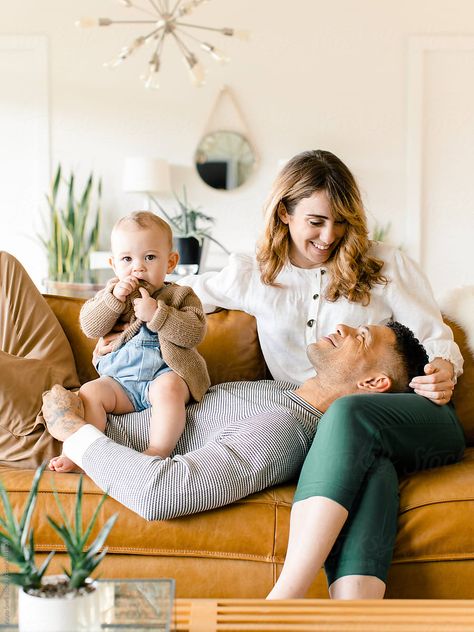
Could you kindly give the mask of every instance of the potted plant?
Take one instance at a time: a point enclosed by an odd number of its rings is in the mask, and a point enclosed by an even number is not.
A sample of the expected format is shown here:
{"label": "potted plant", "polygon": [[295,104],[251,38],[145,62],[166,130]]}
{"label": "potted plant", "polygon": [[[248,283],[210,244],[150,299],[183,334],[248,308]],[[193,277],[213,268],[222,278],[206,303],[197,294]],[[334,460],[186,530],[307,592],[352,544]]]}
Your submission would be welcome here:
{"label": "potted plant", "polygon": [[195,266],[195,271],[198,272],[201,261],[203,245],[205,238],[217,244],[226,254],[230,254],[223,244],[214,238],[210,233],[211,227],[215,219],[203,213],[196,207],[188,202],[187,193],[184,186],[182,199],[175,192],[175,198],[178,204],[177,212],[171,216],[153,196],[150,197],[156,205],[160,212],[170,225],[173,231],[175,246],[180,256],[179,264],[185,266]]}
{"label": "potted plant", "polygon": [[0,480],[0,495],[3,506],[3,515],[0,519],[0,555],[19,568],[17,572],[7,572],[0,575],[0,581],[19,585],[18,612],[20,632],[74,632],[100,630],[98,593],[96,584],[90,576],[107,553],[107,548],[100,551],[117,518],[117,513],[108,519],[92,543],[85,548],[107,494],[103,495],[87,527],[83,528],[82,504],[83,494],[81,474],[78,484],[73,523],[68,517],[56,491],[55,498],[64,524],[60,524],[47,515],[47,520],[64,542],[70,561],[70,570],[64,570],[65,575],[44,576],[55,551],[51,551],[40,567],[35,564],[34,533],[31,522],[38,494],[39,483],[46,465],[42,465],[36,470],[30,492],[19,521],[15,515],[7,492]]}
{"label": "potted plant", "polygon": [[[49,210],[49,225],[47,237],[39,236],[46,250],[48,259],[48,278],[46,282],[48,289],[56,289],[54,284],[68,284],[87,283],[91,282],[89,257],[91,252],[97,248],[100,224],[102,184],[100,179],[95,188],[93,174],[91,173],[82,191],[76,196],[75,175],[71,172],[68,179],[63,178],[61,165],[58,165],[50,190],[46,197]],[[95,191],[97,200],[93,211],[92,202]]]}

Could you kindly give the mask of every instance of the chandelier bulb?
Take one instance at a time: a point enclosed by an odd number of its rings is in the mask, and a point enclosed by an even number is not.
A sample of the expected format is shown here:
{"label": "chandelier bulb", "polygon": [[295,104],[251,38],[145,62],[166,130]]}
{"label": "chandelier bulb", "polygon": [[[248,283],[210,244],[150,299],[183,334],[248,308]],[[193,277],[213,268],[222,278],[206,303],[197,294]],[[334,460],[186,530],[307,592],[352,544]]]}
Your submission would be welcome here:
{"label": "chandelier bulb", "polygon": [[112,69],[116,67],[122,63],[126,58],[126,56],[122,56],[122,54],[120,54],[120,55],[112,60],[103,63],[103,67],[110,69]]}
{"label": "chandelier bulb", "polygon": [[145,88],[147,89],[156,90],[160,88],[158,73],[151,70],[150,71],[147,76],[142,76],[142,79],[144,83]]}
{"label": "chandelier bulb", "polygon": [[183,16],[188,14],[194,9],[204,2],[208,2],[210,0],[189,0],[189,1],[180,6],[179,7],[177,11],[178,16],[182,17]]}
{"label": "chandelier bulb", "polygon": [[141,77],[147,89],[158,89],[159,87],[158,72],[160,68],[160,60],[159,55],[156,51],[151,58],[149,62],[149,70],[147,75]]}
{"label": "chandelier bulb", "polygon": [[232,29],[233,31],[233,36],[242,41],[248,41],[250,38],[250,31],[241,29]]}
{"label": "chandelier bulb", "polygon": [[86,17],[80,19],[75,22],[75,26],[81,28],[90,28],[99,26],[99,20],[94,18]]}
{"label": "chandelier bulb", "polygon": [[202,65],[199,62],[190,69],[192,82],[194,86],[199,87],[205,85],[205,71]]}
{"label": "chandelier bulb", "polygon": [[190,53],[184,56],[184,57],[191,75],[191,80],[194,86],[200,86],[204,85],[205,81],[205,72],[203,67],[198,60],[194,54]]}
{"label": "chandelier bulb", "polygon": [[201,48],[205,51],[210,54],[213,59],[220,63],[226,63],[230,61],[230,59],[224,52],[212,45],[205,42],[201,42]]}

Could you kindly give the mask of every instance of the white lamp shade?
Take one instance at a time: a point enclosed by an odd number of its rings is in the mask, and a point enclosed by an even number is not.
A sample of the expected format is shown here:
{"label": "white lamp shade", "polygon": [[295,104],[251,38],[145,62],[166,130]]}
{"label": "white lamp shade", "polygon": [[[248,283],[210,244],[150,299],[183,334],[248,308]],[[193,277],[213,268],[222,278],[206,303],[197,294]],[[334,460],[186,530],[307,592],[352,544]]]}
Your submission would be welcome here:
{"label": "white lamp shade", "polygon": [[168,162],[164,159],[154,158],[132,157],[125,159],[124,163],[123,178],[123,191],[128,192],[168,192],[171,190],[170,179],[170,171]]}

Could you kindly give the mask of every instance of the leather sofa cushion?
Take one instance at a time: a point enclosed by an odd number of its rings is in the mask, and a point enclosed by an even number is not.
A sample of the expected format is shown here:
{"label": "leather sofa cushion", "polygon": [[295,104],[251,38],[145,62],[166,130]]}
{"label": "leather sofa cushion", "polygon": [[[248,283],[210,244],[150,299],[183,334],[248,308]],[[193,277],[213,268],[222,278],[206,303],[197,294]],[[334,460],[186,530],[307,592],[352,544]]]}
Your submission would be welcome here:
{"label": "leather sofa cushion", "polygon": [[[119,511],[119,518],[107,541],[110,553],[149,556],[243,560],[282,563],[287,545],[289,517],[294,490],[293,483],[270,488],[223,508],[168,521],[145,521],[109,497],[100,514],[96,529],[100,528],[113,512]],[[464,459],[459,463],[412,474],[401,481],[399,525],[393,563],[438,560],[474,559],[474,448],[468,448]],[[74,474],[59,474],[46,473],[43,478],[33,523],[38,551],[63,550],[64,548],[44,517],[48,513],[59,518],[52,491],[56,486],[68,514],[72,515],[78,477]],[[18,470],[0,466],[0,475],[16,508],[21,509],[31,486],[34,471]],[[89,519],[102,493],[87,476],[84,480],[84,513]]]}
{"label": "leather sofa cushion", "polygon": [[[113,553],[126,555],[195,557],[233,560],[270,561],[275,556],[282,562],[287,545],[289,514],[294,491],[294,485],[281,485],[250,496],[223,508],[167,521],[146,521],[111,498],[106,499],[93,533],[96,533],[113,513],[119,512],[119,517],[107,540],[109,555]],[[43,476],[32,524],[35,534],[35,548],[39,551],[64,551],[64,546],[45,518],[47,514],[60,521],[52,490],[56,488],[61,495],[61,500],[68,515],[72,516],[78,480],[77,474],[55,474],[47,471]],[[17,470],[0,466],[0,477],[9,493],[14,507],[19,511],[23,506],[30,489],[34,470]],[[83,506],[84,516],[89,520],[103,492],[86,476],[83,481],[84,497]]]}
{"label": "leather sofa cushion", "polygon": [[461,327],[452,321],[444,317],[445,322],[450,326],[453,332],[455,341],[459,346],[464,359],[463,373],[459,379],[454,392],[453,401],[458,415],[463,426],[468,445],[474,445],[474,358],[468,347],[465,332]]}
{"label": "leather sofa cushion", "polygon": [[400,490],[400,510],[398,530],[394,556],[394,562],[469,559],[474,559],[474,448],[468,448],[461,462],[412,474],[401,481]]}

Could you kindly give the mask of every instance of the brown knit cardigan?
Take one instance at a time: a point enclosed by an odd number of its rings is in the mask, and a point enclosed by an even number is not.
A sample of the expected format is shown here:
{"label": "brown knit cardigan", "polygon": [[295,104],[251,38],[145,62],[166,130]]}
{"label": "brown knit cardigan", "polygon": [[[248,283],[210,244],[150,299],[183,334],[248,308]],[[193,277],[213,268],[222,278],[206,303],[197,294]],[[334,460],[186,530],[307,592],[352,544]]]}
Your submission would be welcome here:
{"label": "brown knit cardigan", "polygon": [[[191,288],[170,283],[166,283],[161,289],[149,293],[157,302],[157,308],[153,317],[146,325],[150,331],[157,333],[163,359],[172,370],[184,379],[194,400],[199,401],[210,386],[210,380],[205,361],[195,348],[203,340],[206,330],[206,318],[200,301]],[[112,280],[94,297],[84,304],[80,313],[81,328],[89,338],[97,338],[108,334],[116,323],[130,323],[114,342],[112,350],[116,350],[136,335],[144,323],[136,318],[133,308],[133,300],[142,297],[138,289],[131,293],[123,303],[112,294],[116,281]],[[139,283],[149,291],[153,289],[145,282]]]}

